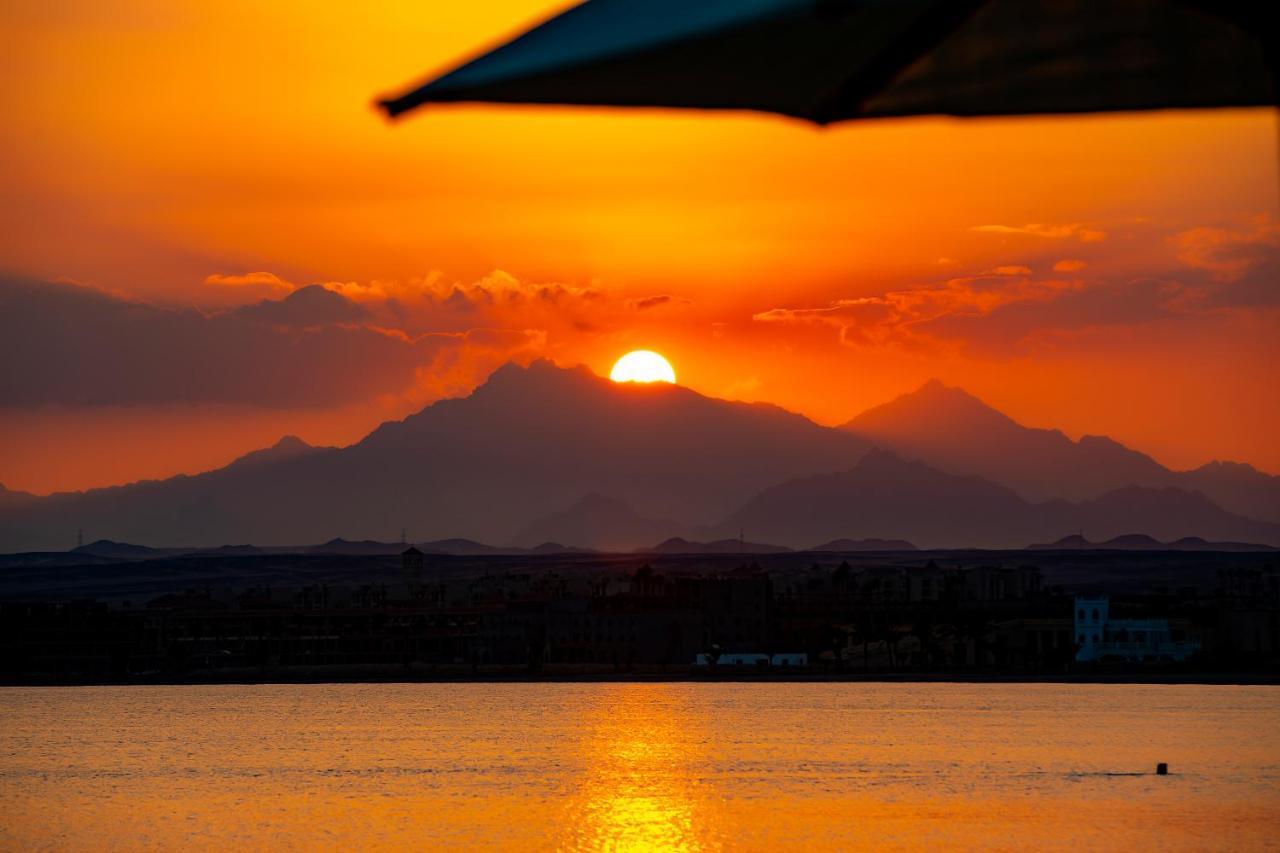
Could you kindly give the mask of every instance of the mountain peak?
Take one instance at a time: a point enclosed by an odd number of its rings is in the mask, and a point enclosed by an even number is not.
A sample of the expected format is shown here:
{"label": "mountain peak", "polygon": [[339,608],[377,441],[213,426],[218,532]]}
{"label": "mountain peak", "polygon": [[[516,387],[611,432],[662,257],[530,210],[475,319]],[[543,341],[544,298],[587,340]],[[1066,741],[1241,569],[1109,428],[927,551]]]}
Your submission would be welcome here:
{"label": "mountain peak", "polygon": [[1147,550],[1161,550],[1165,544],[1146,534],[1130,533],[1114,537],[1100,544],[1099,548],[1108,549]]}
{"label": "mountain peak", "polygon": [[280,461],[310,454],[324,449],[310,445],[298,436],[291,434],[285,434],[276,443],[268,447],[248,452],[234,460],[228,467],[242,468],[247,465],[255,465]]}
{"label": "mountain peak", "polygon": [[527,401],[538,397],[555,395],[568,401],[570,396],[583,397],[591,391],[618,399],[638,400],[699,398],[728,405],[747,405],[708,397],[683,386],[665,382],[640,383],[636,382],[619,383],[598,375],[585,365],[561,366],[548,359],[538,358],[525,365],[510,361],[497,369],[471,395],[478,399],[500,399],[506,401]]}
{"label": "mountain peak", "polygon": [[868,410],[842,427],[880,446],[954,474],[978,475],[1010,487],[1031,501],[1065,498],[1076,500],[1092,498],[1114,488],[1131,483],[1155,484],[1168,482],[1171,473],[1150,458],[1105,436],[1085,436],[1076,442],[1057,430],[1025,427],[961,388],[950,388],[934,378],[912,392]]}
{"label": "mountain peak", "polygon": [[23,491],[11,490],[0,483],[0,508],[7,507],[12,507],[39,500],[36,495]]}
{"label": "mountain peak", "polygon": [[584,388],[593,386],[600,387],[606,381],[592,372],[584,365],[562,367],[547,359],[536,359],[525,365],[508,361],[492,373],[487,380],[476,388],[471,397],[478,400],[521,399],[579,393]]}
{"label": "mountain peak", "polygon": [[1229,460],[1213,460],[1185,473],[1207,478],[1239,483],[1270,484],[1273,489],[1280,480],[1280,475],[1270,474],[1248,463]]}
{"label": "mountain peak", "polygon": [[123,558],[144,557],[157,553],[157,549],[125,542],[119,542],[107,539],[100,539],[93,542],[72,549],[73,553],[91,554],[95,556],[117,558]]}
{"label": "mountain peak", "polygon": [[946,385],[933,377],[913,391],[864,412],[846,424],[845,429],[873,436],[887,433],[894,434],[906,431],[934,430],[942,427],[951,432],[982,432],[992,429],[1007,430],[1018,426],[1013,420],[963,389]]}
{"label": "mountain peak", "polygon": [[269,449],[274,450],[302,450],[311,449],[312,445],[308,444],[305,440],[294,434],[285,434]]}
{"label": "mountain peak", "polygon": [[705,542],[689,540],[675,535],[653,546],[634,549],[636,553],[665,554],[723,554],[727,553],[756,554],[783,553],[793,550],[787,547],[763,543],[753,542],[730,538]]}

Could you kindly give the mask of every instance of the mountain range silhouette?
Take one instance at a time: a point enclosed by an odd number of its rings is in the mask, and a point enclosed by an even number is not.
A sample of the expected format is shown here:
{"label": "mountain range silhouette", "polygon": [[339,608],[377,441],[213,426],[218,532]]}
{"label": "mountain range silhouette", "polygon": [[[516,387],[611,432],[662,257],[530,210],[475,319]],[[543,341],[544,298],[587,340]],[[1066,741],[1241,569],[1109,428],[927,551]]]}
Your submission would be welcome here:
{"label": "mountain range silhouette", "polygon": [[1012,488],[1030,501],[1091,499],[1124,486],[1171,487],[1202,492],[1218,505],[1235,513],[1280,523],[1280,477],[1270,476],[1242,463],[1214,461],[1190,471],[1172,471],[1145,455],[1104,436],[1085,435],[1074,441],[1058,430],[1027,428],[961,389],[931,380],[915,391],[867,411],[841,427],[875,445],[951,473],[979,475]]}
{"label": "mountain range silhouette", "polygon": [[467,397],[440,401],[401,421],[385,423],[353,446],[314,448],[294,436],[207,473],[41,497],[9,492],[0,503],[0,551],[64,549],[79,528],[98,538],[168,547],[248,542],[263,546],[334,539],[394,541],[403,527],[417,541],[453,539],[534,548],[543,543],[610,549],[650,548],[672,536],[695,544],[739,539],[800,549],[836,539],[902,539],[921,547],[1020,547],[1080,530],[1096,541],[1137,531],[1166,541],[1186,537],[1280,544],[1280,480],[1239,463],[1213,463],[1189,472],[1170,471],[1148,457],[1105,438],[1070,439],[1055,431],[1025,428],[964,392],[934,382],[833,429],[775,406],[718,400],[675,385],[614,384],[586,370],[537,361],[526,367],[506,364]]}

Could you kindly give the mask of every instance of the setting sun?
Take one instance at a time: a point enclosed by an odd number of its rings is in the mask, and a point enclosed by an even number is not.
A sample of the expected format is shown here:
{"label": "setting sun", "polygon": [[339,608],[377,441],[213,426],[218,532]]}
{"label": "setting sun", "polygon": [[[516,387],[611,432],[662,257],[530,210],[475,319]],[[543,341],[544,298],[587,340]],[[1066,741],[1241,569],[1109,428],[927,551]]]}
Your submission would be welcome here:
{"label": "setting sun", "polygon": [[674,383],[676,379],[674,370],[666,358],[656,352],[645,350],[637,350],[622,356],[615,364],[609,376],[614,382],[639,382],[643,383],[660,382]]}

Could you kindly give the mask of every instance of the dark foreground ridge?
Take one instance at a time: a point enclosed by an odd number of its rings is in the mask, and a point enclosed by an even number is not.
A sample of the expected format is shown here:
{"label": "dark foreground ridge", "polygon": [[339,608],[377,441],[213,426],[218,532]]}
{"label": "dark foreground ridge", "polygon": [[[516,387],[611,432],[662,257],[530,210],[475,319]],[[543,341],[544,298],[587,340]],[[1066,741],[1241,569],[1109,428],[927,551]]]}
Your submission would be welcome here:
{"label": "dark foreground ridge", "polygon": [[1037,684],[1274,685],[1280,685],[1280,672],[1150,671],[1135,670],[1072,674],[1003,675],[996,673],[933,673],[914,671],[865,673],[814,669],[791,671],[738,671],[727,669],[699,671],[677,666],[641,666],[609,671],[550,666],[534,672],[520,666],[455,667],[422,664],[400,665],[367,665],[277,668],[266,673],[225,668],[191,672],[181,675],[165,674],[75,678],[58,676],[25,678],[17,681],[0,682],[0,686],[126,686],[296,684],[509,683],[826,683]]}
{"label": "dark foreground ridge", "polygon": [[95,556],[92,549],[54,561],[10,559],[0,573],[0,680],[10,684],[491,680],[1026,680],[1272,683],[1280,676],[1280,570],[1275,553],[1090,550],[603,554],[586,552],[431,554],[408,547],[401,553],[244,553],[237,549],[126,560]]}

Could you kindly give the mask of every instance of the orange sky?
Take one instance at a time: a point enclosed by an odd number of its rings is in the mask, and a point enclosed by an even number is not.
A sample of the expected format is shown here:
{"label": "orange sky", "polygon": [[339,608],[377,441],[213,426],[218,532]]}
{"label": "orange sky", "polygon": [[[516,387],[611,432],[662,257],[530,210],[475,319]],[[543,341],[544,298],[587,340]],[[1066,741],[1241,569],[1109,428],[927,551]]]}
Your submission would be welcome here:
{"label": "orange sky", "polygon": [[[442,395],[464,393],[503,359],[542,355],[606,372],[618,354],[639,346],[665,352],[685,383],[712,395],[772,401],[834,424],[935,376],[967,388],[1027,424],[1111,435],[1178,467],[1229,457],[1280,472],[1280,404],[1274,391],[1280,240],[1277,122],[1272,110],[977,121],[930,119],[842,125],[824,130],[768,116],[530,108],[438,107],[389,126],[369,108],[373,97],[418,79],[563,4],[509,1],[462,4],[217,3],[214,10],[135,0],[111,3],[7,4],[0,82],[10,120],[0,127],[0,238],[5,276],[69,280],[165,308],[200,308],[204,316],[325,282],[366,308],[358,323],[411,338],[441,332],[391,371],[379,346],[341,354],[378,381],[284,402],[190,389],[172,400],[158,391],[119,397],[51,394],[0,399],[0,483],[41,492],[205,469],[292,431],[318,443],[345,443]],[[61,347],[53,340],[23,368],[36,373]]]}

